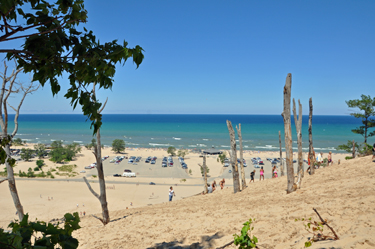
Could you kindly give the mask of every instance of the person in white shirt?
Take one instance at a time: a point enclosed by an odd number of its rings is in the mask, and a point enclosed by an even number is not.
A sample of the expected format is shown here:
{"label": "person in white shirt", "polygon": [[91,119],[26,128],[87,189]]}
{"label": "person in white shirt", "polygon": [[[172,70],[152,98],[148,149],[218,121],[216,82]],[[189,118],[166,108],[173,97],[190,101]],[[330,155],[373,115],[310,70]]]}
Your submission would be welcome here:
{"label": "person in white shirt", "polygon": [[171,186],[169,190],[169,201],[172,201],[173,196],[175,196],[175,193],[172,186]]}

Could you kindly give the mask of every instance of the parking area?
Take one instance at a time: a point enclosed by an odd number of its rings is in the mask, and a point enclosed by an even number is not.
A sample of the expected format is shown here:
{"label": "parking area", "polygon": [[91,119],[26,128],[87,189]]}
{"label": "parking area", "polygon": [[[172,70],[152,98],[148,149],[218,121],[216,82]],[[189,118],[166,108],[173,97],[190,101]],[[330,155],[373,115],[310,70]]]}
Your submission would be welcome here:
{"label": "parking area", "polygon": [[[124,158],[121,162],[117,163],[109,163],[113,158],[113,156],[103,161],[103,167],[105,176],[113,176],[114,174],[118,174],[122,175],[126,169],[136,174],[136,177],[149,177],[172,178],[190,178],[186,170],[182,168],[176,157],[174,160],[174,166],[162,167],[162,158],[158,158],[155,160],[155,164],[151,164],[150,162],[146,163],[147,158],[141,158],[138,162],[128,163],[128,159]],[[96,167],[92,169],[85,169],[86,173],[85,172],[86,176],[97,175]],[[131,156],[128,156],[129,159]]]}

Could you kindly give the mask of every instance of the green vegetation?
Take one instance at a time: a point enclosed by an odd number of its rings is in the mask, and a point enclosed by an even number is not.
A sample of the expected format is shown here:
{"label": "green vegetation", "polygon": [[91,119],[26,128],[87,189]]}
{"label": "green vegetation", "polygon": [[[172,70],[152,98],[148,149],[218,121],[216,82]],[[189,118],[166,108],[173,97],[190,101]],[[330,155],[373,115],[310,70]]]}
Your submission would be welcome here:
{"label": "green vegetation", "polygon": [[44,164],[44,160],[38,160],[37,159],[36,164],[40,170],[42,168]]}
{"label": "green vegetation", "polygon": [[226,154],[225,150],[222,154],[218,155],[217,162],[221,162],[219,163],[224,164],[224,162],[226,158]]}
{"label": "green vegetation", "polygon": [[[368,144],[364,143],[360,145],[359,145],[356,141],[354,146],[355,148],[355,153],[357,153],[362,156],[372,155],[372,146]],[[353,151],[353,145],[352,141],[348,140],[347,144],[343,144],[338,146],[337,149],[339,150],[343,150],[349,153],[352,153]]]}
{"label": "green vegetation", "polygon": [[98,176],[96,175],[92,175],[93,178],[96,178]]}
{"label": "green vegetation", "polygon": [[38,166],[34,168],[34,171],[39,171],[40,169]]}
{"label": "green vegetation", "polygon": [[350,115],[361,119],[363,125],[357,128],[352,130],[353,133],[359,134],[363,136],[364,138],[364,142],[366,145],[367,141],[367,138],[375,135],[375,131],[369,132],[369,129],[375,127],[375,119],[370,118],[375,115],[375,109],[374,111],[375,103],[375,98],[372,98],[368,95],[361,95],[361,99],[350,100],[345,102],[349,108],[359,108],[360,112],[350,113]]}
{"label": "green vegetation", "polygon": [[27,161],[29,161],[32,157],[32,150],[27,148],[28,149],[23,148],[21,149],[21,153],[20,155],[22,160]]}
{"label": "green vegetation", "polygon": [[[102,116],[99,112],[102,104],[98,102],[91,91],[92,84],[96,83],[100,89],[112,89],[117,63],[124,63],[131,58],[138,68],[144,57],[142,48],[138,45],[133,48],[128,48],[128,43],[124,41],[119,43],[115,40],[101,44],[92,31],[88,31],[85,27],[77,27],[82,23],[86,23],[88,18],[87,11],[84,7],[84,1],[54,1],[50,2],[40,1],[18,0],[20,1],[2,1],[0,9],[3,14],[1,20],[4,24],[4,34],[0,38],[0,43],[15,39],[14,46],[0,51],[6,54],[6,60],[16,60],[19,68],[23,67],[24,73],[31,73],[34,81],[39,81],[42,86],[49,85],[54,96],[62,90],[57,78],[64,74],[70,80],[64,97],[70,100],[74,110],[79,103],[83,112],[91,122],[95,134],[102,124]],[[11,28],[13,24],[17,24],[17,28]]]}
{"label": "green vegetation", "polygon": [[[200,167],[201,171],[201,174],[204,175],[204,168],[202,167]],[[207,170],[206,168],[207,175],[208,174],[210,170],[208,166],[206,166]]]}
{"label": "green vegetation", "polygon": [[251,227],[252,222],[256,220],[254,219],[253,221],[250,217],[249,221],[245,222],[243,227],[240,235],[234,234],[234,243],[235,245],[239,245],[238,249],[243,249],[256,248],[257,246],[258,241],[257,237],[253,236],[251,239],[251,232],[254,228],[255,227]]}
{"label": "green vegetation", "polygon": [[13,138],[12,144],[15,146],[20,146],[24,144],[24,143],[21,138],[15,138],[14,140]]}
{"label": "green vegetation", "polygon": [[21,222],[17,221],[10,223],[8,227],[12,229],[11,232],[6,232],[0,227],[0,242],[1,248],[8,248],[21,249],[25,248],[29,249],[34,248],[41,248],[50,249],[59,248],[74,249],[78,247],[79,241],[72,236],[73,231],[77,230],[80,228],[79,224],[80,220],[77,212],[73,213],[74,214],[66,213],[64,216],[65,219],[64,226],[59,225],[59,223],[55,224],[38,221],[32,222],[28,221],[28,214],[25,214]]}
{"label": "green vegetation", "polygon": [[63,161],[67,162],[72,161],[76,154],[80,152],[82,150],[81,149],[78,143],[74,143],[64,146],[63,145],[61,141],[54,141],[51,145],[52,150],[49,154],[50,156],[50,160],[56,163],[62,163]]}
{"label": "green vegetation", "polygon": [[74,164],[75,165],[65,165],[58,167],[56,167],[59,171],[63,172],[67,172],[71,173],[75,171],[73,170],[78,166]]}
{"label": "green vegetation", "polygon": [[[338,150],[343,150],[349,153],[352,153],[353,149],[353,145],[352,141],[348,140],[347,144],[343,144],[338,146],[337,149]],[[359,147],[359,146],[357,142],[355,142],[355,149],[358,153]]]}
{"label": "green vegetation", "polygon": [[354,158],[350,156],[346,156],[345,159],[346,160],[352,159]]}
{"label": "green vegetation", "polygon": [[190,168],[189,170],[189,174],[191,175],[192,174],[192,170]]}
{"label": "green vegetation", "polygon": [[178,156],[184,158],[185,158],[185,157],[188,153],[188,151],[186,150],[179,150],[177,153]]}
{"label": "green vegetation", "polygon": [[181,179],[180,182],[186,182],[186,179]]}
{"label": "green vegetation", "polygon": [[36,144],[35,146],[34,144],[34,148],[35,154],[36,154],[38,158],[45,158],[43,157],[47,156],[46,148],[44,144]]}
{"label": "green vegetation", "polygon": [[167,153],[170,154],[171,156],[175,156],[176,154],[176,148],[171,146],[169,148],[168,146]]}
{"label": "green vegetation", "polygon": [[116,152],[117,153],[124,152],[125,150],[125,141],[121,139],[115,139],[114,141],[113,139],[112,146],[112,151]]}

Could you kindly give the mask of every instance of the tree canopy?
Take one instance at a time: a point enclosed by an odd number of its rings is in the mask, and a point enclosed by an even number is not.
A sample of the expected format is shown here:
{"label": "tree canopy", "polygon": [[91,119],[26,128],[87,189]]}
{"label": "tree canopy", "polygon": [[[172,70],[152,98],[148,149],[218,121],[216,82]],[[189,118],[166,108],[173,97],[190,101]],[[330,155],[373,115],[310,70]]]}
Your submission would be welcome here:
{"label": "tree canopy", "polygon": [[119,153],[125,151],[125,141],[121,139],[115,139],[114,141],[113,139],[112,146],[112,151],[116,151],[114,152]]}
{"label": "tree canopy", "polygon": [[101,44],[92,32],[83,27],[78,29],[79,25],[87,21],[87,11],[84,7],[84,0],[57,0],[53,5],[43,0],[18,0],[14,1],[2,1],[0,8],[0,43],[4,43],[2,47],[7,46],[11,40],[24,40],[22,47],[12,47],[0,49],[0,53],[6,53],[7,60],[16,59],[19,68],[23,67],[25,73],[33,72],[33,81],[39,81],[42,86],[49,82],[53,96],[60,92],[60,87],[58,79],[63,73],[67,73],[69,78],[70,86],[64,96],[69,99],[74,110],[79,103],[85,116],[88,116],[95,133],[102,123],[99,111],[102,104],[97,100],[89,85],[95,83],[99,84],[99,88],[112,89],[116,63],[124,63],[131,57],[138,68],[144,57],[142,48],[138,45],[133,48],[128,48],[128,43],[124,40],[121,45],[115,40]]}
{"label": "tree canopy", "polygon": [[169,148],[168,146],[167,153],[173,156],[177,155],[176,154],[176,148],[172,146],[170,146]]}
{"label": "tree canopy", "polygon": [[375,98],[372,98],[368,95],[361,95],[361,99],[358,99],[346,101],[346,104],[351,108],[359,108],[360,112],[358,112],[350,113],[350,115],[361,119],[363,125],[352,130],[353,133],[359,134],[363,136],[364,138],[364,143],[367,143],[367,138],[375,135],[375,131],[369,132],[369,128],[371,128],[375,127],[375,119],[374,119],[370,117],[375,116],[375,109],[374,111],[375,103]]}

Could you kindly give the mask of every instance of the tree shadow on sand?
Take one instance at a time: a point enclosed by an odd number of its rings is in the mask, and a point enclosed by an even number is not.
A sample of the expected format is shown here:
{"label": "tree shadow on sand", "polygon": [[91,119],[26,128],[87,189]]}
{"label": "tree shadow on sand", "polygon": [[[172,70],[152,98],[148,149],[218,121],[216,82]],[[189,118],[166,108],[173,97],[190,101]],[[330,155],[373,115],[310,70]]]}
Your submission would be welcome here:
{"label": "tree shadow on sand", "polygon": [[185,238],[184,238],[180,240],[175,240],[170,242],[166,242],[158,243],[151,247],[147,248],[148,249],[193,249],[212,248],[216,248],[217,244],[216,246],[215,240],[220,238],[224,236],[224,234],[218,232],[211,236],[201,236],[201,242],[196,242],[189,245],[183,245],[185,240]]}

